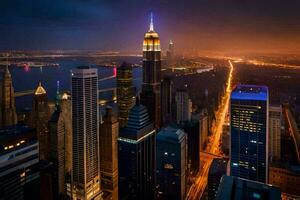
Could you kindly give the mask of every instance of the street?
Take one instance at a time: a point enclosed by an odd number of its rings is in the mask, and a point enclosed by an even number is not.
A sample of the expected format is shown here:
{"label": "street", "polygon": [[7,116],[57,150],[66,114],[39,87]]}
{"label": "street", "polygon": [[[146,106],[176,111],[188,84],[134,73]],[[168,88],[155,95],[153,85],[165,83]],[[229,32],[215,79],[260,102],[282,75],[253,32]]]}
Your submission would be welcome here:
{"label": "street", "polygon": [[221,104],[218,109],[216,113],[216,119],[213,124],[211,129],[213,134],[209,139],[206,150],[208,154],[202,153],[200,154],[201,162],[201,166],[200,171],[197,176],[195,183],[191,187],[187,195],[187,200],[197,200],[201,198],[205,190],[207,183],[208,174],[210,166],[214,157],[213,155],[219,156],[221,153],[219,149],[220,137],[221,139],[223,126],[225,122],[229,106],[230,99],[230,95],[232,87],[233,65],[231,61],[229,60],[230,71],[228,77],[226,90],[224,95],[222,98]]}

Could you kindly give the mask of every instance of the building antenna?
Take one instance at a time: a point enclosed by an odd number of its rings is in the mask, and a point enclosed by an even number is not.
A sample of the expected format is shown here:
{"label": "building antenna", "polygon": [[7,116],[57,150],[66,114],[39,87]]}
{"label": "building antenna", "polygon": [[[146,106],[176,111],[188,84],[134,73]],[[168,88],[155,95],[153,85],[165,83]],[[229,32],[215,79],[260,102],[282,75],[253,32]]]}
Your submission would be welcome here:
{"label": "building antenna", "polygon": [[149,31],[154,31],[154,27],[153,18],[153,14],[151,11],[150,18],[150,24]]}

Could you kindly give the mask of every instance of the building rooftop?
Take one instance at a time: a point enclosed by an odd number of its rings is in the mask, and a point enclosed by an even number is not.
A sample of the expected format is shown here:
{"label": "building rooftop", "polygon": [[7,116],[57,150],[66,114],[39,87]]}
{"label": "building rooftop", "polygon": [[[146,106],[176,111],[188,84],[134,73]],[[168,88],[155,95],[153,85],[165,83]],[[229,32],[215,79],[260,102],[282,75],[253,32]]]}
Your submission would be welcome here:
{"label": "building rooftop", "polygon": [[279,188],[274,186],[258,182],[231,176],[228,176],[224,175],[221,180],[218,190],[216,198],[216,200],[223,200],[227,199],[236,200],[242,199],[263,200],[280,200],[281,198],[281,192]]}
{"label": "building rooftop", "polygon": [[157,136],[157,140],[162,140],[171,142],[175,143],[179,143],[184,139],[185,133],[183,130],[176,127],[169,126],[164,128],[159,132],[158,132]]}
{"label": "building rooftop", "polygon": [[268,88],[267,86],[249,85],[239,85],[232,91],[231,95],[231,99],[244,100],[267,100],[268,98]]}
{"label": "building rooftop", "polygon": [[227,167],[227,165],[228,161],[224,159],[220,158],[214,158],[210,168],[209,169],[209,175],[217,174],[218,173],[222,173],[222,174],[226,173]]}
{"label": "building rooftop", "polygon": [[71,99],[71,95],[67,92],[63,92],[60,96],[60,99],[63,100],[67,100]]}
{"label": "building rooftop", "polygon": [[89,66],[80,66],[76,68],[71,70],[71,76],[75,78],[89,78],[98,76],[98,72],[97,68],[92,68]]}
{"label": "building rooftop", "polygon": [[129,112],[128,121],[126,126],[120,130],[120,137],[128,138],[132,139],[137,140],[150,132],[154,130],[153,125],[149,117],[148,112],[145,106],[141,105],[138,96],[136,99],[136,103]]}

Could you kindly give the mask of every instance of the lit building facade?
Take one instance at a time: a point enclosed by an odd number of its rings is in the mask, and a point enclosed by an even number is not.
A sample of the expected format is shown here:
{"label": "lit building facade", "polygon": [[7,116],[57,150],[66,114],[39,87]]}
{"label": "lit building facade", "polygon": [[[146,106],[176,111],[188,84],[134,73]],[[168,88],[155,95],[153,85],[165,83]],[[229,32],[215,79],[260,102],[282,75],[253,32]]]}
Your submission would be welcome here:
{"label": "lit building facade", "polygon": [[136,105],[130,110],[128,122],[124,128],[120,130],[119,139],[118,137],[119,151],[118,157],[119,167],[119,199],[140,200],[138,199],[150,200],[155,199],[155,188],[156,158],[155,148],[156,144],[155,135],[155,130],[153,124],[150,120],[146,107],[140,104],[139,98],[136,98]]}
{"label": "lit building facade", "polygon": [[76,69],[72,70],[71,85],[72,113],[72,135],[73,145],[72,152],[73,150],[72,163],[72,198],[77,199],[97,199],[101,197],[100,182],[100,172],[99,149],[99,117],[98,94],[98,76],[97,69],[86,67],[79,67]]}
{"label": "lit building facade", "polygon": [[111,107],[106,107],[106,114],[104,115],[102,124],[100,126],[100,134],[99,138],[100,142],[100,164],[101,182],[101,186],[103,193],[103,198],[106,199],[118,200],[118,141],[117,141],[119,133],[119,124],[117,119],[114,115]]}
{"label": "lit building facade", "polygon": [[8,66],[6,66],[6,67],[3,74],[0,93],[0,109],[1,107],[0,114],[0,127],[11,126],[17,124],[17,117],[15,103],[14,90],[12,82],[12,78],[8,68]]}
{"label": "lit building facade", "polygon": [[157,199],[165,199],[184,200],[186,196],[186,192],[187,174],[186,175],[187,167],[187,135],[183,130],[169,126],[162,129],[156,136],[156,151],[157,157],[156,161],[157,177]]}
{"label": "lit building facade", "polygon": [[246,85],[239,85],[231,92],[230,105],[230,115],[231,125],[230,129],[231,133],[230,161],[230,172],[231,176],[235,176],[261,182],[268,183],[268,134],[269,130],[268,127],[269,121],[268,117],[269,103],[268,88],[264,86]]}
{"label": "lit building facade", "polygon": [[50,118],[50,111],[48,103],[47,93],[46,91],[40,82],[34,93],[33,108],[32,106],[31,123],[32,127],[36,128],[38,140],[39,141],[40,159],[46,159],[49,153],[49,145],[50,137],[48,127],[48,122]]}
{"label": "lit building facade", "polygon": [[282,107],[280,106],[270,106],[269,109],[269,157],[271,161],[273,161],[280,160],[281,156],[281,131],[282,111]]}
{"label": "lit building facade", "polygon": [[176,93],[175,97],[176,109],[176,120],[177,124],[184,123],[182,122],[190,121],[191,119],[192,107],[192,103],[189,97],[188,93],[186,89],[182,89],[184,90],[177,90]]}
{"label": "lit building facade", "polygon": [[158,34],[154,31],[154,27],[152,17],[151,15],[151,21],[150,25],[149,30],[145,35],[143,45],[143,78],[142,91],[140,96],[141,98],[141,103],[146,106],[149,113],[150,119],[154,122],[154,126],[158,129],[161,125],[161,98],[160,96],[161,90],[160,86],[161,82],[161,55],[160,40]]}
{"label": "lit building facade", "polygon": [[39,154],[39,146],[35,130],[26,126],[20,125],[14,125],[0,130],[0,199],[39,199]]}
{"label": "lit building facade", "polygon": [[120,127],[124,127],[127,123],[129,112],[132,107],[134,104],[133,98],[135,94],[134,94],[132,78],[132,67],[131,65],[127,63],[123,63],[122,65],[117,68],[117,95],[118,115],[118,119]]}

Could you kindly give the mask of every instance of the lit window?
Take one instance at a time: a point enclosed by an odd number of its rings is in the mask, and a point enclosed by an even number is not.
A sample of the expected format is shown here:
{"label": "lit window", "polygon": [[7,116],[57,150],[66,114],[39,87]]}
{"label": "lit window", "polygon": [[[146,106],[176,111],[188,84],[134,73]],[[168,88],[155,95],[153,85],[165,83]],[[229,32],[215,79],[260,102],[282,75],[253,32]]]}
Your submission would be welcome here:
{"label": "lit window", "polygon": [[261,195],[257,193],[253,193],[253,198],[257,199],[261,199]]}
{"label": "lit window", "polygon": [[21,173],[20,175],[21,179],[23,176],[24,178],[26,174],[25,173],[25,172]]}

